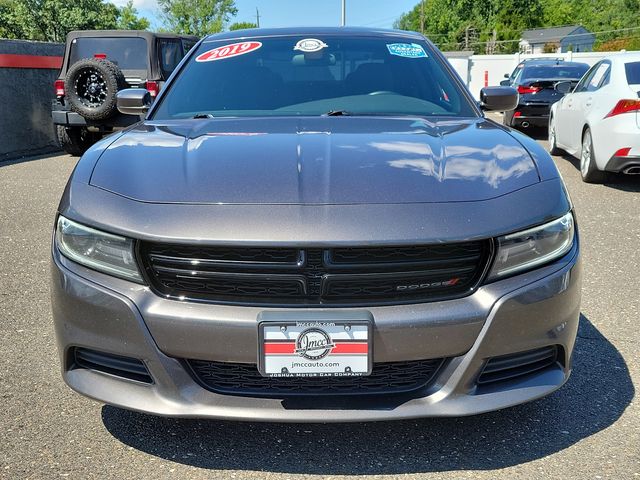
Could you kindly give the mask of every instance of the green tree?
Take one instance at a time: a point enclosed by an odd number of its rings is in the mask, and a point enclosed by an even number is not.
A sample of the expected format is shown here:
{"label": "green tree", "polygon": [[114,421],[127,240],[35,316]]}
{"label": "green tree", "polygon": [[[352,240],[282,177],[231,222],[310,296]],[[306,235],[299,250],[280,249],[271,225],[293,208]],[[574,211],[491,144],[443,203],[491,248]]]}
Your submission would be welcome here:
{"label": "green tree", "polygon": [[250,22],[235,22],[229,26],[229,30],[231,31],[245,29],[257,28],[257,24]]}
{"label": "green tree", "polygon": [[15,0],[0,0],[0,38],[26,38],[26,34],[24,30],[24,24],[18,20],[21,13],[20,9]]}
{"label": "green tree", "polygon": [[222,31],[231,18],[238,13],[233,0],[159,0],[158,2],[163,14],[165,24],[169,30],[176,33],[196,35],[201,37],[211,33],[216,33]]}
{"label": "green tree", "polygon": [[[409,12],[402,15],[395,24],[397,28],[420,31],[423,26],[426,35],[443,50],[454,50],[463,48],[468,42],[476,53],[484,53],[486,42],[492,38],[494,28],[497,34],[497,51],[506,52],[515,52],[518,47],[518,40],[523,30],[534,28],[567,25],[582,25],[589,31],[598,32],[639,26],[640,18],[640,0],[609,0],[605,2],[596,0],[424,0],[424,25],[420,26],[421,8],[420,2]],[[597,41],[602,42],[629,35],[629,31],[598,34]]]}
{"label": "green tree", "polygon": [[[102,29],[115,28],[119,12],[118,8],[111,3],[107,3],[102,0],[3,0],[5,7],[0,6],[0,30],[2,34],[14,38],[59,42],[63,42],[68,32],[72,30],[85,29]],[[6,8],[8,4],[8,15]]]}
{"label": "green tree", "polygon": [[150,24],[149,20],[144,17],[140,17],[137,10],[133,4],[133,0],[129,0],[127,4],[119,9],[119,12],[116,26],[118,29],[129,30],[146,30],[149,28]]}
{"label": "green tree", "polygon": [[101,0],[0,0],[0,38],[11,38],[60,42],[64,42],[68,32],[73,30],[110,29],[149,29],[149,21],[145,18],[138,17],[137,11],[131,2],[119,9],[112,3]]}

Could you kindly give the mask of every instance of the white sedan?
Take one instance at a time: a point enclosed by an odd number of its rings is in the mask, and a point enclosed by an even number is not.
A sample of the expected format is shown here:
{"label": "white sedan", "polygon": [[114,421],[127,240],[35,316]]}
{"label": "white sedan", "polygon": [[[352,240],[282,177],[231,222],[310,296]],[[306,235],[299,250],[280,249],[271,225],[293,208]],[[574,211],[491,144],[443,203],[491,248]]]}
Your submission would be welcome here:
{"label": "white sedan", "polygon": [[555,88],[562,92],[569,92],[560,100],[552,105],[549,123],[549,152],[558,155],[563,150],[572,155],[580,158],[580,168],[583,181],[593,183],[603,181],[606,172],[619,172],[631,174],[640,174],[640,54],[621,53],[613,55],[600,61],[591,67],[572,91],[570,82],[559,82]]}

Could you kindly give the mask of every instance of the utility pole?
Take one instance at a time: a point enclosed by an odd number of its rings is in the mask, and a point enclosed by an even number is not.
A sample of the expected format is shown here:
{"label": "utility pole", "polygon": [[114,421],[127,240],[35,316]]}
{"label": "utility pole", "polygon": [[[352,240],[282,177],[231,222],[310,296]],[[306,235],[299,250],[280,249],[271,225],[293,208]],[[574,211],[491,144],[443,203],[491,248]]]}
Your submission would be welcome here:
{"label": "utility pole", "polygon": [[424,4],[425,0],[421,0],[420,22],[421,32],[422,35],[424,35],[424,26],[425,20],[424,13],[425,15],[424,8]]}
{"label": "utility pole", "polygon": [[342,0],[342,9],[341,26],[345,26],[346,24],[346,0]]}
{"label": "utility pole", "polygon": [[257,6],[256,9],[256,24],[259,29],[260,26],[260,16],[259,11]]}

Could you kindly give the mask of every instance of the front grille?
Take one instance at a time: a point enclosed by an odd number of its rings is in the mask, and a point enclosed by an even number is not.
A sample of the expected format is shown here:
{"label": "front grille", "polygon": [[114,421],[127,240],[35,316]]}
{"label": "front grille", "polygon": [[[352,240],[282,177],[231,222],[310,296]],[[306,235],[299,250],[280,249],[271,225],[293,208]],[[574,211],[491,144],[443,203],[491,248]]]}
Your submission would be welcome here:
{"label": "front grille", "polygon": [[190,299],[226,303],[260,305],[367,305],[433,301],[460,297],[471,293],[479,282],[489,262],[492,243],[488,240],[453,244],[392,247],[361,247],[322,249],[199,246],[140,242],[138,252],[145,273],[152,287],[157,293],[170,298]]}
{"label": "front grille", "polygon": [[550,346],[528,351],[490,358],[485,365],[477,381],[478,385],[484,385],[523,377],[558,364],[561,349],[557,345]]}
{"label": "front grille", "polygon": [[235,395],[277,397],[283,396],[318,395],[375,394],[385,394],[404,393],[424,388],[430,385],[444,360],[434,359],[402,362],[374,363],[371,375],[367,376],[327,377],[262,377],[254,364],[246,364],[192,360],[187,361],[191,371],[198,382],[206,388],[217,393]]}

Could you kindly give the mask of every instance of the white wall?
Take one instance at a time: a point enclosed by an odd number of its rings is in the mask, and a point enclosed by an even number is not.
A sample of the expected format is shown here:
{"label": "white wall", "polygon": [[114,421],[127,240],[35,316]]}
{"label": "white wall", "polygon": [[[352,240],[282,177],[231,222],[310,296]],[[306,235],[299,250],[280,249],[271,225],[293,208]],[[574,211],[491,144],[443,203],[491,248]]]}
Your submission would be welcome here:
{"label": "white wall", "polygon": [[475,98],[479,99],[480,89],[487,85],[491,86],[498,85],[504,78],[504,74],[510,74],[520,61],[527,58],[561,58],[568,61],[582,62],[592,65],[601,59],[613,53],[611,52],[584,52],[576,53],[569,52],[556,54],[538,54],[534,55],[528,54],[488,55],[473,55],[469,57],[450,57],[449,61],[467,85]]}

